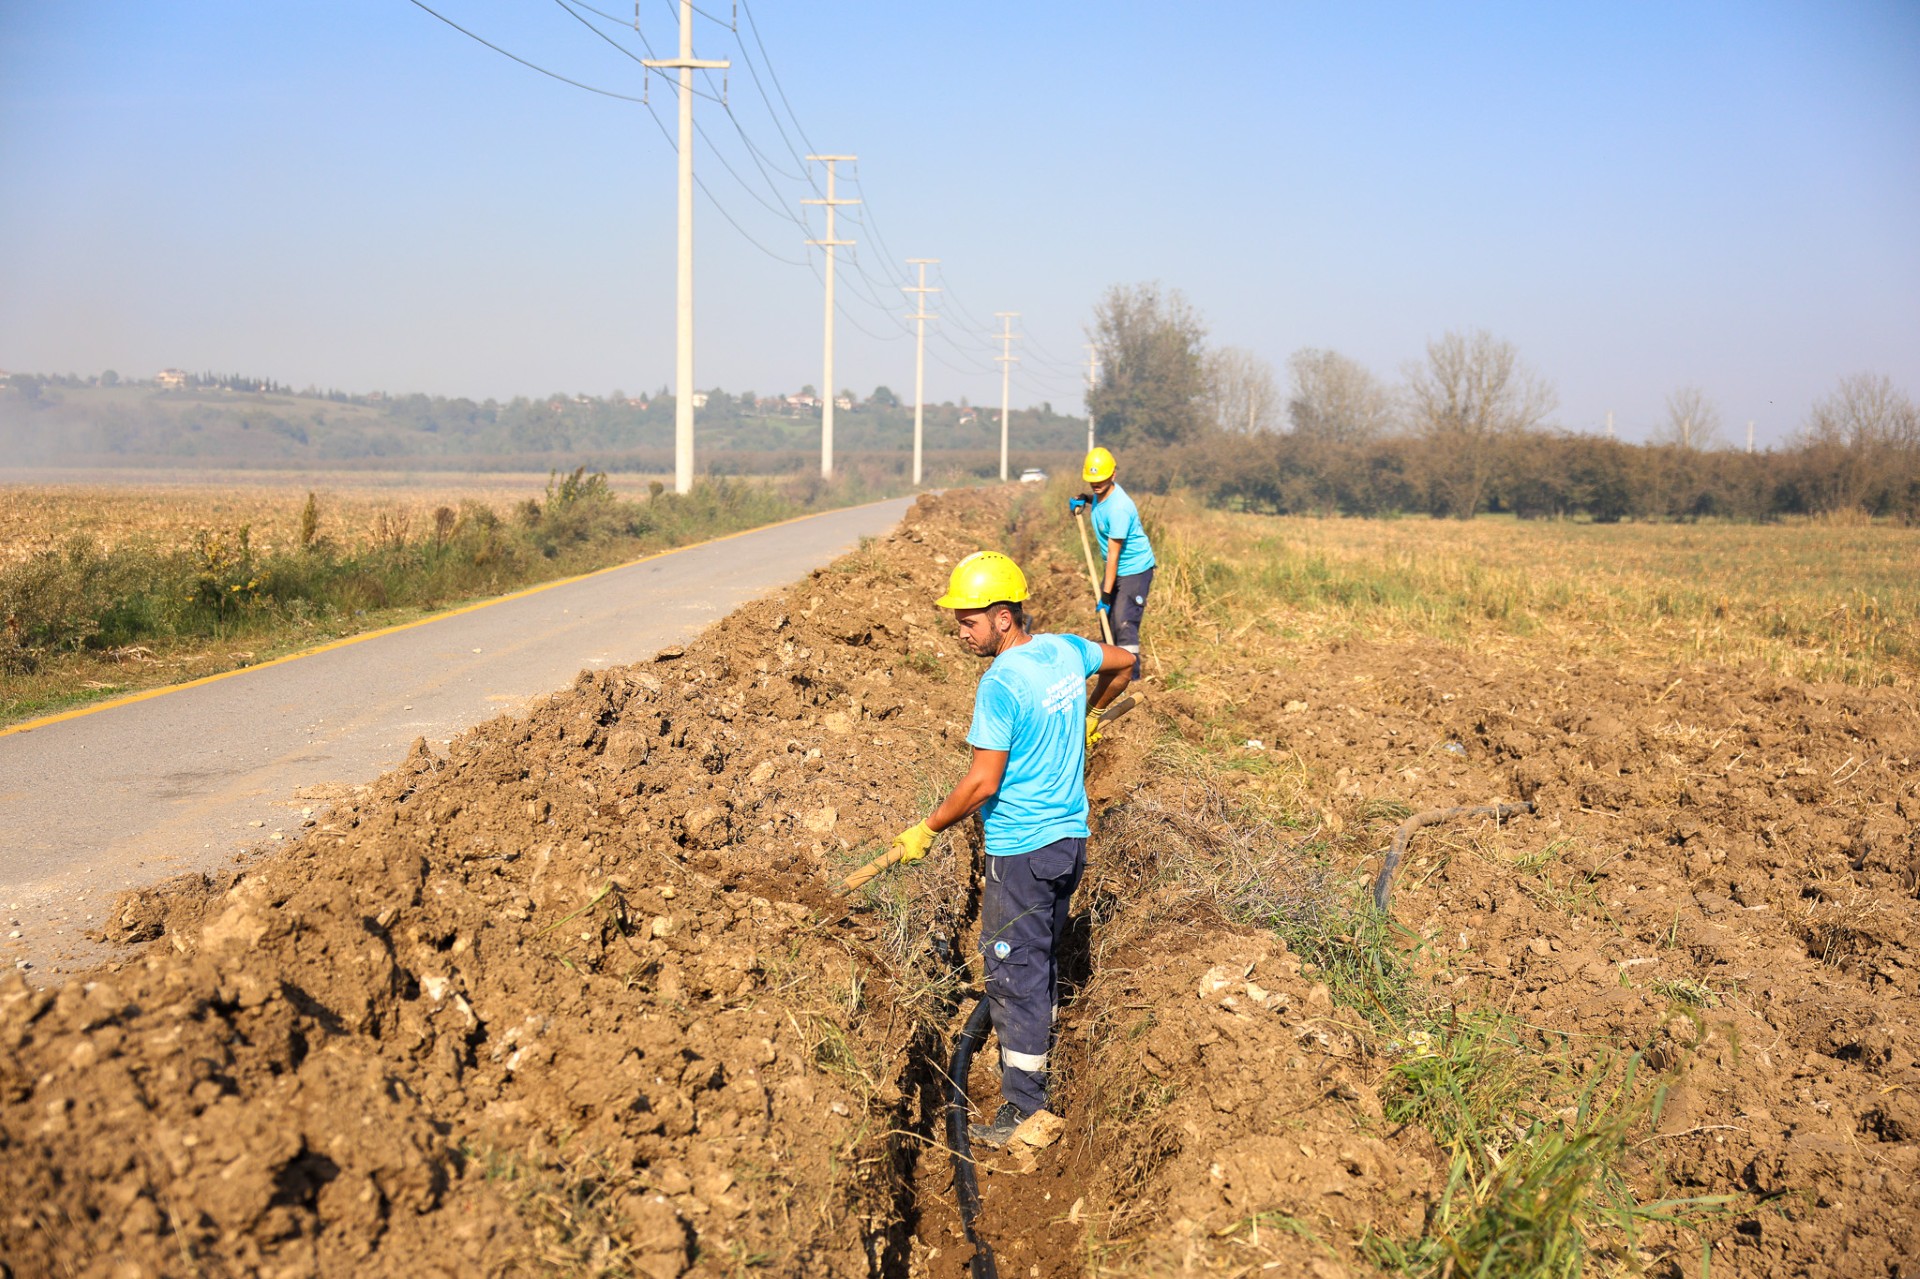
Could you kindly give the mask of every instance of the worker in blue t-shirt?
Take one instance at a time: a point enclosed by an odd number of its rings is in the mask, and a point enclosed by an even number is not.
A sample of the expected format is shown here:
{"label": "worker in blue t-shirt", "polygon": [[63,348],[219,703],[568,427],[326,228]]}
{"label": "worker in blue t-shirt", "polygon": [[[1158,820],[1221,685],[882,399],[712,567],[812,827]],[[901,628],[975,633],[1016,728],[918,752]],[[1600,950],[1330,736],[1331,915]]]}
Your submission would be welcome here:
{"label": "worker in blue t-shirt", "polygon": [[[1133,678],[1141,677],[1139,630],[1157,561],[1133,500],[1113,479],[1117,464],[1111,451],[1097,446],[1086,455],[1082,476],[1092,487],[1091,523],[1106,558],[1097,608],[1110,614],[1111,636],[1115,644],[1135,654]],[[1085,498],[1075,499],[1077,511]]]}
{"label": "worker in blue t-shirt", "polygon": [[[937,833],[980,811],[987,852],[981,912],[986,995],[1001,1053],[1003,1102],[991,1123],[972,1127],[974,1138],[990,1146],[1004,1145],[1020,1122],[1047,1105],[1048,1057],[1058,992],[1058,951],[1068,922],[1068,903],[1084,871],[1088,808],[1084,779],[1086,750],[1096,714],[1127,687],[1134,658],[1130,652],[1075,636],[1028,633],[1022,603],[1029,597],[1024,575],[1010,557],[980,550],[958,563],[938,607],[954,610],[963,646],[992,663],[979,683],[968,739],[973,759],[964,777],[928,817],[892,840],[905,864],[924,858]],[[1090,696],[1086,679],[1098,676]]]}

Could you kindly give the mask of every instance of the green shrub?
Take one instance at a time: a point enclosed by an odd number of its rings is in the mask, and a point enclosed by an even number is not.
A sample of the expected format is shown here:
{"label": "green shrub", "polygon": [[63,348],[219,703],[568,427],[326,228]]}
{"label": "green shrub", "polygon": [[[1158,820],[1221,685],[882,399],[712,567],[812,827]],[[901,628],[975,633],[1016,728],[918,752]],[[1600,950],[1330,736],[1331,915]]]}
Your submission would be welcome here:
{"label": "green shrub", "polygon": [[[297,546],[283,551],[260,552],[247,527],[198,530],[184,545],[166,550],[132,546],[106,551],[85,535],[0,571],[0,676],[35,676],[54,655],[249,634],[264,644],[309,633],[317,624],[355,630],[358,616],[378,609],[435,607],[621,562],[655,550],[773,522],[817,508],[864,500],[874,495],[874,477],[861,472],[828,483],[811,477],[799,486],[704,478],[683,496],[657,487],[637,503],[614,495],[605,474],[582,469],[551,475],[543,500],[523,501],[506,519],[485,504],[469,501],[435,511],[430,528],[415,532],[403,515],[382,514],[365,546],[354,550],[321,533],[318,500],[309,493],[301,510]],[[17,714],[22,707],[9,689],[0,713]]]}

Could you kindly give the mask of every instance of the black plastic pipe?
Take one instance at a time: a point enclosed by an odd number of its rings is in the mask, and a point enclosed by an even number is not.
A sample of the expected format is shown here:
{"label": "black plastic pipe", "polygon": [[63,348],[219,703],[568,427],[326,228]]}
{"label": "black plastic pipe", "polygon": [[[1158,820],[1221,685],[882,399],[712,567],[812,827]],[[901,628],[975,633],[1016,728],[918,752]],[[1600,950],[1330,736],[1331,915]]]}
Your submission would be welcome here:
{"label": "black plastic pipe", "polygon": [[991,1021],[990,1007],[984,998],[980,998],[957,1039],[950,1063],[947,1105],[947,1127],[957,1195],[965,1236],[974,1249],[970,1270],[974,1279],[998,1279],[997,1265],[991,1248],[976,1232],[976,1222],[982,1208],[968,1129],[970,1108],[967,1092],[967,1080],[973,1054],[984,1044]]}

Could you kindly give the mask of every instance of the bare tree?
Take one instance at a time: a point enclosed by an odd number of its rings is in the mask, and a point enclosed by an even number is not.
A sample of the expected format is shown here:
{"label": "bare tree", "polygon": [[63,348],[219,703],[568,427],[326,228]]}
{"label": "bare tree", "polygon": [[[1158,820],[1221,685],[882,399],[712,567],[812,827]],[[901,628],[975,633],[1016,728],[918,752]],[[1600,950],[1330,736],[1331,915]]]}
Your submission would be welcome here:
{"label": "bare tree", "polygon": [[1718,408],[1699,387],[1688,385],[1675,390],[1667,396],[1667,420],[1654,432],[1653,443],[1675,446],[1686,451],[1704,450],[1719,446],[1720,415]]}
{"label": "bare tree", "polygon": [[1206,432],[1207,377],[1204,345],[1205,329],[1198,315],[1178,290],[1163,291],[1157,283],[1112,286],[1096,306],[1091,334],[1100,363],[1100,379],[1087,398],[1102,440],[1118,444],[1140,441],[1168,443],[1194,438]]}
{"label": "bare tree", "polygon": [[1813,406],[1803,436],[1810,442],[1830,442],[1854,449],[1889,448],[1900,452],[1920,448],[1920,409],[1884,375],[1860,373],[1843,378],[1835,393]]}
{"label": "bare tree", "polygon": [[1884,375],[1860,373],[1844,377],[1834,393],[1813,406],[1798,441],[1809,457],[1811,500],[1821,510],[1841,510],[1867,507],[1876,486],[1890,487],[1907,480],[1920,479],[1920,409]]}
{"label": "bare tree", "polygon": [[1214,428],[1223,432],[1251,434],[1275,429],[1278,424],[1280,400],[1271,365],[1253,352],[1237,347],[1222,347],[1211,352],[1206,359],[1208,413]]}
{"label": "bare tree", "polygon": [[1362,365],[1332,350],[1302,349],[1288,360],[1293,390],[1288,402],[1288,415],[1293,431],[1303,437],[1338,443],[1365,443],[1391,433],[1396,423],[1396,405],[1392,391]]}
{"label": "bare tree", "polygon": [[1512,345],[1483,330],[1467,336],[1452,332],[1428,344],[1426,364],[1409,366],[1407,373],[1413,427],[1427,445],[1429,476],[1435,513],[1468,520],[1478,512],[1500,465],[1503,451],[1511,439],[1539,427],[1558,402],[1554,390],[1524,367]]}

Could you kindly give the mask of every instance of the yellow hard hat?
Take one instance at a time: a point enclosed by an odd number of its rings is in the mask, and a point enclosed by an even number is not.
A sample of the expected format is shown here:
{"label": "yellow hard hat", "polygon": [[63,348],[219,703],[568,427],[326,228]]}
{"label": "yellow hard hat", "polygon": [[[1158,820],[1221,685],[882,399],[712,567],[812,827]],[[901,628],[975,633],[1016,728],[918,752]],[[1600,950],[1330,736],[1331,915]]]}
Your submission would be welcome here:
{"label": "yellow hard hat", "polygon": [[1018,565],[1009,557],[998,552],[982,550],[968,555],[954,567],[946,594],[936,601],[936,607],[951,609],[976,609],[1003,602],[1015,603],[1027,600],[1029,596],[1025,577]]}
{"label": "yellow hard hat", "polygon": [[1109,479],[1115,474],[1116,464],[1113,454],[1105,447],[1096,447],[1087,454],[1083,466],[1083,479],[1089,483],[1098,483]]}

